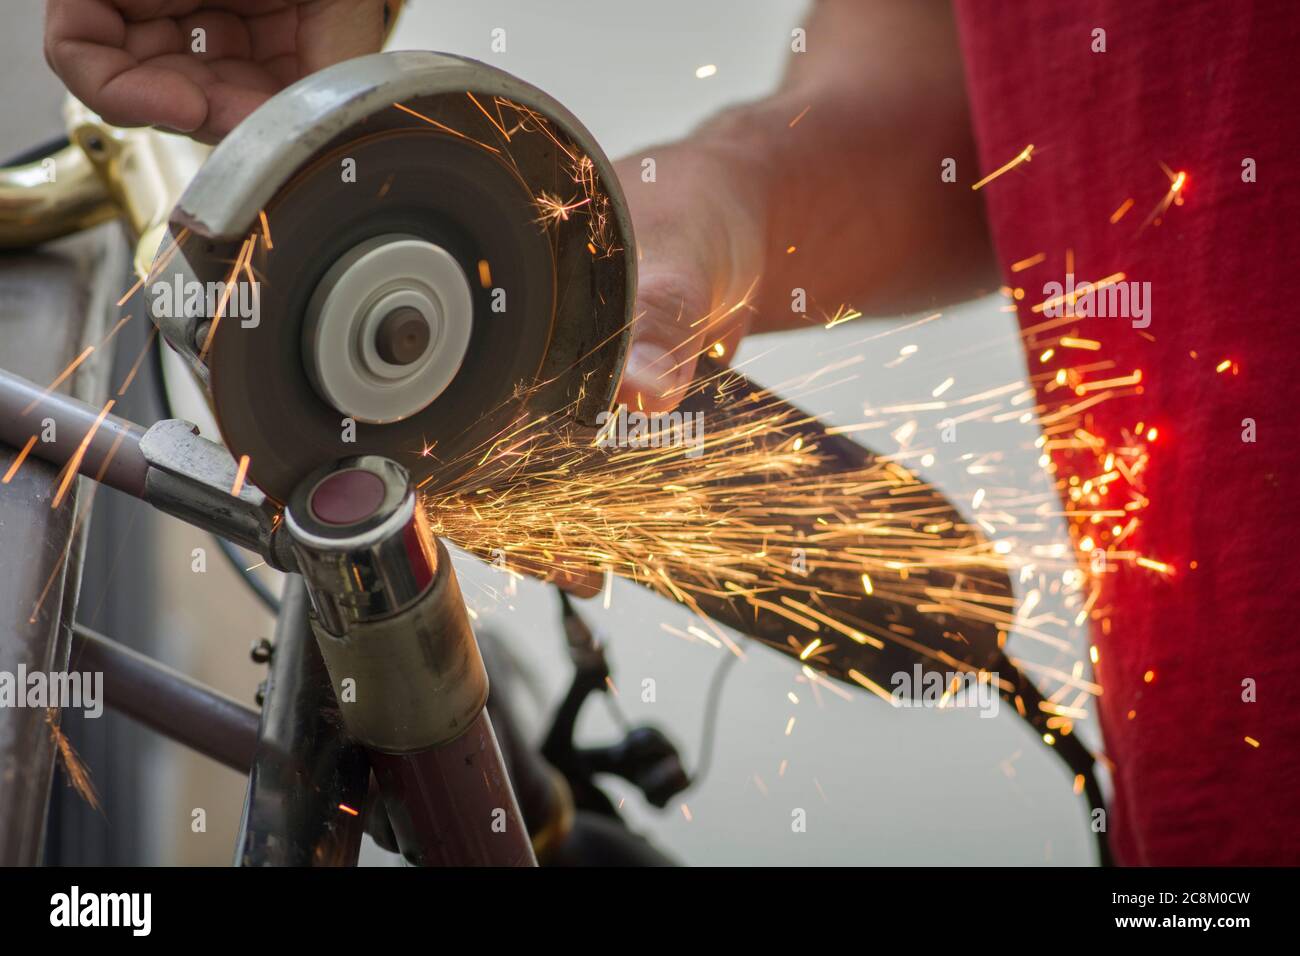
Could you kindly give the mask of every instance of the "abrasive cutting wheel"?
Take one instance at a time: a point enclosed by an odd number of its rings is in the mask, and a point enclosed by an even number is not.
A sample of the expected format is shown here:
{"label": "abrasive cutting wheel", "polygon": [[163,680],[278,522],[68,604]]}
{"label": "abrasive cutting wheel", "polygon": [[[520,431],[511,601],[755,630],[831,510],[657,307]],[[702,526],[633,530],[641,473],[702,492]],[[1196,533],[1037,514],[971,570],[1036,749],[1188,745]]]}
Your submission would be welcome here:
{"label": "abrasive cutting wheel", "polygon": [[343,457],[378,453],[403,463],[417,482],[437,487],[471,466],[518,422],[549,414],[565,426],[590,427],[613,400],[626,343],[636,275],[629,218],[611,166],[588,132],[550,96],[490,66],[445,54],[402,52],[361,57],[312,75],[270,99],[219,145],[176,207],[146,286],[224,283],[179,316],[167,308],[178,296],[155,298],[151,311],[166,337],[207,383],[222,436],[234,456],[248,456],[247,478],[281,503],[305,474]]}

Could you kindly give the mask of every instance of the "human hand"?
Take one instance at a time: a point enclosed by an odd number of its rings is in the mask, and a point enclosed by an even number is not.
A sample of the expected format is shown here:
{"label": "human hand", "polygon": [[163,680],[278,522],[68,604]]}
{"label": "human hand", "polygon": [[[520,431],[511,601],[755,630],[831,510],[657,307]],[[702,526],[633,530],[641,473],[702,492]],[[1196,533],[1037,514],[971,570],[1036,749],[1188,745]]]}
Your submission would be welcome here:
{"label": "human hand", "polygon": [[73,95],[111,124],[122,126],[154,126],[188,134],[204,142],[216,142],[275,92],[306,75],[343,60],[381,49],[385,31],[384,0],[47,0],[45,58]]}
{"label": "human hand", "polygon": [[664,413],[677,405],[693,377],[700,351],[720,348],[719,357],[730,357],[749,328],[750,310],[740,304],[759,278],[764,240],[764,193],[751,167],[728,149],[703,136],[645,152],[655,160],[654,181],[645,181],[641,156],[628,158],[615,165],[630,207],[638,254],[638,287],[630,348],[617,400],[631,408]]}

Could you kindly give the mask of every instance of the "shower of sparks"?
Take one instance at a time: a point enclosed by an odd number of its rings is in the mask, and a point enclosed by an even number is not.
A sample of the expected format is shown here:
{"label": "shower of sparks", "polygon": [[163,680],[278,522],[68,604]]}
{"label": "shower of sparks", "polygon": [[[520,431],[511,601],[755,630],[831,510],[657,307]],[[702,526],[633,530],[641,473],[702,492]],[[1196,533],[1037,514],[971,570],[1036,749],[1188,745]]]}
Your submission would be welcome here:
{"label": "shower of sparks", "polygon": [[[1121,369],[1070,318],[1045,321],[1021,333],[1035,367],[1015,382],[963,390],[951,375],[930,378],[923,396],[863,409],[863,420],[828,428],[788,404],[855,377],[841,360],[797,381],[742,395],[734,375],[725,370],[689,387],[704,401],[707,424],[699,457],[680,447],[595,448],[590,431],[572,428],[570,409],[517,421],[461,460],[443,462],[421,493],[430,531],[481,557],[502,552],[509,562],[506,597],[523,570],[547,569],[553,577],[600,582],[603,606],[610,607],[615,576],[642,583],[700,616],[686,631],[663,623],[664,631],[718,653],[743,654],[738,644],[705,611],[726,604],[782,633],[781,648],[802,663],[796,676],[819,706],[823,695],[846,693],[818,671],[841,646],[869,655],[900,647],[962,670],[963,625],[996,629],[999,643],[1043,691],[1047,745],[1070,732],[1100,688],[1084,675],[1099,660],[1095,646],[1073,647],[1067,628],[1111,621],[1100,591],[1106,576],[1128,570],[1172,578],[1178,569],[1138,548],[1143,513],[1149,502],[1144,484],[1158,431],[1142,420],[1119,436],[1102,437],[1091,424],[1095,407],[1141,395],[1141,370]],[[523,175],[510,150],[523,135],[546,136],[569,182],[560,190],[531,192],[540,229],[555,230],[576,219],[586,225],[588,252],[599,257],[616,256],[611,206],[594,164],[537,112],[502,97],[467,94],[475,122],[463,131],[397,103],[395,109],[494,154]],[[1006,469],[1007,451],[959,454],[923,436],[920,414],[942,414],[953,423],[1028,426],[1045,486],[1029,488]],[[943,621],[952,652],[921,645],[913,627],[890,615],[863,620],[849,610],[861,600]],[[958,512],[920,473],[942,461],[970,476],[978,494],[964,490],[971,515]],[[719,328],[735,310],[750,308],[749,294],[690,323],[700,354],[718,356]],[[242,274],[252,278],[254,255],[271,249],[271,223],[263,210],[232,264],[227,289]],[[882,452],[846,466],[832,442],[853,434]],[[892,693],[858,667],[840,675],[892,705]],[[1041,545],[1032,537],[1061,517],[1074,546]],[[1187,175],[1166,170],[1171,186],[1148,221],[1180,202]],[[976,191],[1032,158],[1033,144],[971,187]],[[1042,608],[1045,593],[1062,597],[1072,617],[1065,622]],[[846,304],[825,318],[828,330],[862,317]],[[1126,277],[1119,272],[1078,288],[1053,306]],[[158,275],[189,234],[183,230],[149,271]],[[1015,274],[1047,261],[1040,251],[1009,266]],[[206,356],[227,303],[223,297],[200,354]],[[919,353],[910,343],[885,365],[891,368]],[[1020,585],[1021,601],[996,584],[1008,575]],[[1017,311],[1024,290],[1007,288],[1009,311]],[[88,349],[49,388],[55,389],[90,355]],[[893,330],[906,331],[939,318],[937,313]],[[491,286],[487,261],[478,263],[480,283]],[[1134,202],[1130,199],[1111,216],[1116,223]],[[860,345],[892,333],[886,330],[850,344]],[[4,476],[8,480],[22,463],[23,452]],[[412,454],[435,455],[429,443]],[[122,304],[149,278],[142,275]],[[234,493],[248,468],[244,457]],[[696,356],[674,354],[682,365]]]}
{"label": "shower of sparks", "polygon": [[[873,650],[899,643],[918,651],[905,628],[848,616],[855,592],[953,620],[994,626],[1021,649],[1018,661],[1047,691],[1051,730],[1066,734],[1099,688],[1082,676],[1082,651],[1064,662],[1054,657],[1073,653],[1058,620],[1033,613],[1040,593],[1064,593],[1082,622],[1106,615],[1098,600],[1102,574],[1087,575],[1070,549],[1047,551],[1019,543],[1018,533],[1031,534],[1057,515],[1066,519],[1081,556],[1103,549],[1113,571],[1124,565],[1171,575],[1171,566],[1134,550],[1129,543],[1147,503],[1140,481],[1150,459],[1149,434],[1138,429],[1122,444],[1112,445],[1088,430],[1088,412],[1098,403],[1136,394],[1138,377],[1106,374],[1112,364],[1102,359],[1082,370],[1060,368],[999,387],[961,393],[953,382],[921,402],[869,409],[865,421],[828,431],[892,435],[900,447],[856,467],[841,469],[818,437],[816,420],[777,400],[777,394],[798,400],[799,385],[758,392],[710,421],[699,458],[679,447],[594,449],[591,440],[557,426],[564,414],[518,422],[504,431],[451,480],[436,475],[423,497],[432,531],[481,556],[500,548],[514,567],[550,569],[554,575],[603,579],[606,605],[612,575],[642,583],[702,616],[690,636],[720,649],[732,642],[703,610],[726,600],[803,635],[786,651],[813,664],[842,639]],[[1000,476],[997,460],[966,461],[964,468],[983,480],[970,505],[978,519],[961,519],[914,469],[943,450],[916,443],[918,410],[945,414],[960,422],[1038,424],[1040,467],[1067,504],[1063,511],[1056,494],[1032,493]],[[797,553],[806,553],[810,573],[835,571],[855,582],[852,591],[812,586],[792,571]],[[988,572],[1005,572],[1029,586],[1020,607],[999,588],[981,589]],[[726,371],[702,386],[723,409],[735,386]],[[885,700],[891,694],[867,674],[852,668],[846,677]],[[820,373],[805,377],[803,390],[810,395]],[[1055,659],[1035,661],[1035,648]]]}
{"label": "shower of sparks", "polygon": [[1018,166],[1022,164],[1030,162],[1034,148],[1033,143],[1025,147],[1017,156],[972,185],[971,190],[979,190],[984,186]]}

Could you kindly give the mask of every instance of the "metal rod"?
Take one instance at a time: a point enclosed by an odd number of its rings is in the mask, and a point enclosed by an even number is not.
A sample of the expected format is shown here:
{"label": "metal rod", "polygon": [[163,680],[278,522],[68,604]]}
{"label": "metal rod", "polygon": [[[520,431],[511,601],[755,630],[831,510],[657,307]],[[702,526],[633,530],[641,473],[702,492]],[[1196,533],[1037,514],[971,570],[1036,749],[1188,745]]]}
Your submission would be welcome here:
{"label": "metal rod", "polygon": [[396,839],[407,861],[421,866],[536,866],[535,855],[487,711],[483,709],[464,733],[451,742],[412,754],[391,754],[370,750],[370,759],[385,798]]}
{"label": "metal rod", "polygon": [[536,858],[486,709],[487,675],[446,548],[424,525],[407,472],[391,460],[362,455],[327,466],[303,479],[291,497],[284,519],[316,612],[312,624],[350,735],[366,746],[386,803],[396,840],[407,860],[418,865],[536,865]]}
{"label": "metal rod", "polygon": [[253,764],[260,718],[259,712],[81,624],[74,625],[70,669],[103,672],[106,705],[151,729],[232,769],[247,773]]}
{"label": "metal rod", "polygon": [[356,863],[364,826],[364,809],[371,774],[363,750],[344,735],[330,681],[308,621],[308,598],[302,579],[294,574],[287,579],[276,630],[275,645],[236,855],[237,864],[245,866],[350,866]]}
{"label": "metal rod", "polygon": [[[0,441],[20,451],[34,439],[29,455],[61,467],[75,457],[83,442],[90,436],[78,465],[79,473],[136,497],[144,497],[149,465],[139,445],[145,431],[136,424],[111,414],[101,416],[102,409],[41,387],[14,373],[0,369]],[[50,441],[43,440],[50,421],[54,427]]]}

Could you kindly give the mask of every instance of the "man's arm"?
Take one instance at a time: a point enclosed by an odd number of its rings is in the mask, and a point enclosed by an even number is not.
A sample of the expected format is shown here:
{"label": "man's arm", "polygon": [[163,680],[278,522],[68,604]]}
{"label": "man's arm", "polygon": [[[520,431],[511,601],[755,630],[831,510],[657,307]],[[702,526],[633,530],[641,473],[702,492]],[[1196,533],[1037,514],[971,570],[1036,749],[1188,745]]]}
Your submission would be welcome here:
{"label": "man's arm", "polygon": [[[779,90],[766,100],[728,110],[706,123],[686,140],[641,153],[656,157],[656,183],[641,182],[639,156],[620,163],[641,254],[637,323],[620,400],[662,408],[676,403],[671,391],[693,375],[695,351],[720,341],[730,355],[744,333],[820,324],[843,303],[869,315],[889,314],[958,300],[996,282],[996,269],[979,196],[963,184],[940,181],[941,161],[953,157],[959,170],[975,170],[976,160],[954,19],[947,0],[820,0],[807,24],[807,52],[795,55]],[[710,311],[739,300],[752,287],[751,306],[714,322],[698,323]],[[807,291],[807,316],[790,309],[795,287]]]}

